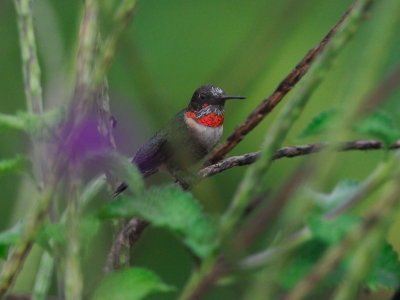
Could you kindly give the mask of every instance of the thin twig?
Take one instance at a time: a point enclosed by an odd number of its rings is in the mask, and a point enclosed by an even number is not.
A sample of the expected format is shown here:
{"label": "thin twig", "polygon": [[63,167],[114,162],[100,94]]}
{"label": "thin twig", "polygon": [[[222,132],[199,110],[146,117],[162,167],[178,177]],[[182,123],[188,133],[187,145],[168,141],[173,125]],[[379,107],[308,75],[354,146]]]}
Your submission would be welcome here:
{"label": "thin twig", "polygon": [[218,147],[213,151],[204,165],[207,166],[220,160],[238,144],[242,141],[244,137],[262,121],[280,102],[284,97],[303,77],[307,72],[316,58],[321,54],[331,39],[338,29],[344,22],[347,18],[353,7],[351,6],[335,26],[330,29],[326,36],[321,40],[319,44],[309,51],[304,57],[295,67],[283,80],[269,97],[263,100],[250,114],[242,124],[236,127],[234,131],[223,144]]}
{"label": "thin twig", "polygon": [[[356,140],[339,144],[335,147],[330,143],[318,143],[296,146],[290,146],[279,149],[271,159],[275,160],[283,158],[289,158],[316,153],[330,147],[335,148],[339,151],[362,150],[372,150],[385,149],[384,145],[381,141],[375,140]],[[212,176],[234,167],[248,165],[254,163],[258,158],[261,152],[256,152],[252,153],[248,153],[243,155],[229,157],[218,162],[210,166],[204,168],[199,171],[199,176],[203,178]],[[396,149],[400,148],[400,140],[392,144],[389,149]]]}

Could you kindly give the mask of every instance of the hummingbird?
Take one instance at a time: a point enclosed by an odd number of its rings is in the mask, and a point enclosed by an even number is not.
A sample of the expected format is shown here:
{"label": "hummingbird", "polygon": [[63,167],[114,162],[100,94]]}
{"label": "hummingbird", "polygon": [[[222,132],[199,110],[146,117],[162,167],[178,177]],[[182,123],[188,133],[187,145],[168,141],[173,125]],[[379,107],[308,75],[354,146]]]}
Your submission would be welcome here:
{"label": "hummingbird", "polygon": [[[141,146],[134,156],[132,161],[138,168],[144,178],[149,176],[155,173],[161,169],[165,169],[183,188],[188,187],[187,183],[177,175],[177,171],[184,171],[207,155],[218,142],[223,132],[224,114],[224,107],[226,100],[235,99],[246,99],[242,96],[238,96],[228,95],[219,87],[212,85],[204,85],[195,90],[187,107],[176,114],[162,129],[157,132]],[[115,197],[127,188],[127,184],[123,183],[113,192]]]}

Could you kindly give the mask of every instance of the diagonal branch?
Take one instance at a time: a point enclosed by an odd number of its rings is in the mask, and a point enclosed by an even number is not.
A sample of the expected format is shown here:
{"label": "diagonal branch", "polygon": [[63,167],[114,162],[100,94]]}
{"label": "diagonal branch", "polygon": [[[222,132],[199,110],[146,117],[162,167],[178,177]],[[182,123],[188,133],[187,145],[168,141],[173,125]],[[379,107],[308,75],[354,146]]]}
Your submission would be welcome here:
{"label": "diagonal branch", "polygon": [[352,5],[346,12],[335,26],[333,26],[319,44],[309,51],[299,63],[295,67],[283,80],[269,97],[265,99],[254,109],[243,123],[236,127],[234,131],[227,139],[224,143],[215,149],[204,164],[206,166],[210,165],[220,160],[238,144],[243,140],[245,136],[261,122],[280,102],[289,91],[300,81],[310,68],[315,60],[323,51],[333,36],[344,22],[352,10],[354,5]]}

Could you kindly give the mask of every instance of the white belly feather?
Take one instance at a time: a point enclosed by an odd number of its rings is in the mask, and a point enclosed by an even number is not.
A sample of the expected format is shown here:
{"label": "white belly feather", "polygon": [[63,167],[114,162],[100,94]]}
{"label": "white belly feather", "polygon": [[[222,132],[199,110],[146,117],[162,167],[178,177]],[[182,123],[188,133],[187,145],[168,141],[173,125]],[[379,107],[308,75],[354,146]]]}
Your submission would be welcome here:
{"label": "white belly feather", "polygon": [[220,139],[221,136],[223,131],[223,125],[222,125],[218,127],[213,127],[207,126],[197,123],[194,119],[185,117],[185,121],[189,128],[192,130],[196,137],[198,137],[200,143],[209,151],[217,144]]}

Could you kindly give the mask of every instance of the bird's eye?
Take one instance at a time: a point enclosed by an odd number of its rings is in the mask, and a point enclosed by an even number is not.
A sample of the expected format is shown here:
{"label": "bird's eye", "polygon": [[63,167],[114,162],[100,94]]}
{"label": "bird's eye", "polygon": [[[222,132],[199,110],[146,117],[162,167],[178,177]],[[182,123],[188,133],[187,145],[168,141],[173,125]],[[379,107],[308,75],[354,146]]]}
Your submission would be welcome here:
{"label": "bird's eye", "polygon": [[199,98],[203,100],[207,97],[203,94],[199,94]]}

